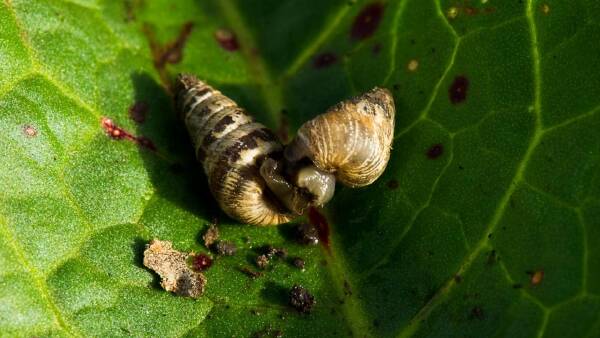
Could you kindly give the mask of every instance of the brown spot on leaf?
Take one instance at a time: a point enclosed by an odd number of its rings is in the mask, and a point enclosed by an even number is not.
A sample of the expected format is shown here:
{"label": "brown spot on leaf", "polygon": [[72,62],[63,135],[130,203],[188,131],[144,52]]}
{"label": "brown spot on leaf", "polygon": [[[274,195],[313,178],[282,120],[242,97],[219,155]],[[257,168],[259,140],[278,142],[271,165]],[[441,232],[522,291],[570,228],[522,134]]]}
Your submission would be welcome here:
{"label": "brown spot on leaf", "polygon": [[318,232],[319,239],[322,244],[327,250],[330,254],[330,246],[329,235],[330,231],[328,222],[324,215],[322,215],[314,206],[309,208],[308,216],[310,223],[315,226]]}
{"label": "brown spot on leaf", "polygon": [[368,5],[361,10],[354,20],[351,29],[350,35],[352,39],[356,40],[360,40],[365,39],[373,35],[377,29],[383,15],[384,9],[384,4],[381,2],[375,2]]}
{"label": "brown spot on leaf", "polygon": [[237,51],[240,47],[236,36],[234,32],[228,29],[221,28],[214,32],[214,36],[216,40],[222,48],[228,51]]}
{"label": "brown spot on leaf", "polygon": [[491,250],[488,255],[486,264],[489,265],[493,265],[497,262],[498,258],[497,255],[496,250]]}
{"label": "brown spot on leaf", "polygon": [[443,146],[444,145],[440,143],[432,145],[427,151],[426,154],[429,159],[436,159],[440,157],[443,153],[444,149]]}
{"label": "brown spot on leaf", "polygon": [[236,254],[237,248],[233,242],[227,241],[218,241],[212,245],[213,250],[219,255],[224,256],[232,256]]}
{"label": "brown spot on leaf", "polygon": [[149,108],[149,107],[147,103],[143,101],[139,101],[131,105],[128,110],[130,118],[134,121],[140,124],[144,122],[145,122]]}
{"label": "brown spot on leaf", "polygon": [[546,3],[545,3],[540,6],[540,8],[541,12],[545,15],[549,14],[550,10],[550,6]]}
{"label": "brown spot on leaf", "polygon": [[30,125],[24,125],[22,128],[23,133],[26,137],[31,138],[36,137],[38,133],[37,129],[34,127]]}
{"label": "brown spot on leaf", "polygon": [[146,246],[144,253],[143,265],[156,272],[161,278],[161,285],[166,291],[173,292],[179,295],[197,298],[203,294],[206,283],[206,279],[202,273],[194,271],[188,267],[187,262],[190,255],[187,253],[174,250],[171,242],[154,239]]}
{"label": "brown spot on leaf", "polygon": [[452,104],[457,104],[461,103],[467,99],[467,93],[469,85],[469,80],[464,76],[460,75],[455,78],[449,89],[449,98]]}
{"label": "brown spot on leaf", "polygon": [[336,63],[338,60],[337,56],[333,53],[327,52],[320,54],[316,56],[313,63],[313,67],[318,69],[328,67]]}

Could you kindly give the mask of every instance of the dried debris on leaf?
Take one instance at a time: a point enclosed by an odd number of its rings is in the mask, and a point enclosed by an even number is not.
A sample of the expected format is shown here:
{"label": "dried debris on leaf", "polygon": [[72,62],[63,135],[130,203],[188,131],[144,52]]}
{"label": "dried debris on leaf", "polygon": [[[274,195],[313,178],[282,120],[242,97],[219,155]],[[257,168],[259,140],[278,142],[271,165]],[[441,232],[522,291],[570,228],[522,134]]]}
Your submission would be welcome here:
{"label": "dried debris on leaf", "polygon": [[210,248],[210,246],[218,240],[219,236],[219,230],[217,226],[215,225],[210,225],[209,227],[203,235],[202,238],[204,240],[204,244],[206,248]]}
{"label": "dried debris on leaf", "polygon": [[232,242],[228,241],[218,241],[212,245],[213,250],[219,255],[224,256],[232,256],[236,254],[237,249],[236,245]]}
{"label": "dried debris on leaf", "polygon": [[194,271],[188,267],[187,261],[190,256],[190,253],[180,252],[173,249],[171,241],[162,241],[154,238],[146,247],[144,254],[143,265],[156,272],[161,278],[161,286],[167,291],[176,293],[178,295],[197,298],[203,294],[207,279],[202,273]]}
{"label": "dried debris on leaf", "polygon": [[304,287],[296,284],[291,289],[289,295],[289,301],[291,306],[295,308],[298,312],[305,313],[309,313],[316,302],[313,295]]}

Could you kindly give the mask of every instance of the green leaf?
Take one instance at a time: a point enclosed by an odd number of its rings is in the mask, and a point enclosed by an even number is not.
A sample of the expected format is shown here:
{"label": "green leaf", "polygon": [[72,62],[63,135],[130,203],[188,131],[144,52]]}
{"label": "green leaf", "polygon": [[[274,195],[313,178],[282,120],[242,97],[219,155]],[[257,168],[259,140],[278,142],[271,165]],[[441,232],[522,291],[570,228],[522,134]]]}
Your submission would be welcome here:
{"label": "green leaf", "polygon": [[[199,1],[5,0],[0,3],[0,165],[0,327],[1,336],[249,336],[253,335],[419,337],[427,336],[600,337],[600,43],[600,7],[595,0],[568,1],[393,1],[209,0]],[[292,135],[298,126],[337,102],[379,85],[393,90],[397,117],[393,154],[385,174],[367,189],[340,188],[324,213],[330,227],[329,246],[303,246],[292,241],[292,225],[262,228],[239,224],[223,215],[210,195],[200,166],[196,164],[185,130],[174,114],[169,86],[177,72],[193,72],[239,102],[283,137]],[[207,273],[206,295],[196,300],[174,296],[161,289],[156,276],[141,265],[144,246],[152,237],[172,241],[178,250],[204,252],[201,233],[217,217],[222,238],[235,242],[239,251],[234,257],[217,257]],[[269,244],[282,247],[307,261],[304,272],[281,260],[254,280],[240,271],[252,266],[259,247]],[[288,306],[287,292],[295,283],[305,286],[317,299],[312,313],[303,316]],[[118,139],[107,135],[107,118],[132,136]],[[217,41],[232,33],[236,41]]]}

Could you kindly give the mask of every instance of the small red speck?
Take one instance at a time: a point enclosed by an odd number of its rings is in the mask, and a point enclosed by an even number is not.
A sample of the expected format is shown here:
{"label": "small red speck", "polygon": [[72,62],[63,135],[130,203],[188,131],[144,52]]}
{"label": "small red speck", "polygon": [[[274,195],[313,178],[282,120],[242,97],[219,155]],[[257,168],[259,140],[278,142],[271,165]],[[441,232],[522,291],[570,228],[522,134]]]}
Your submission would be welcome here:
{"label": "small red speck", "polygon": [[532,286],[536,286],[540,284],[542,281],[544,277],[544,271],[542,270],[538,270],[534,271],[531,271],[527,272],[530,276],[530,282]]}
{"label": "small red speck", "polygon": [[337,57],[335,54],[331,53],[327,52],[329,53],[323,53],[316,56],[313,63],[314,68],[324,68],[332,65],[337,62]]}
{"label": "small red speck", "polygon": [[319,240],[324,246],[330,254],[330,247],[329,232],[330,234],[329,225],[325,216],[320,213],[315,207],[309,208],[308,216],[310,223],[318,229]]}
{"label": "small red speck", "polygon": [[375,2],[368,5],[362,9],[355,19],[352,26],[350,35],[352,39],[359,40],[365,39],[373,35],[377,29],[383,15],[384,9],[384,4],[380,2]]}
{"label": "small red speck", "polygon": [[443,153],[443,145],[440,143],[439,143],[431,146],[428,150],[426,154],[428,158],[432,159],[436,159],[442,155]]}
{"label": "small red speck", "polygon": [[205,254],[198,254],[193,256],[192,261],[192,269],[196,271],[204,271],[211,267],[212,263],[212,261],[211,257]]}
{"label": "small red speck", "polygon": [[236,37],[235,33],[227,29],[220,29],[215,32],[214,36],[215,38],[222,48],[228,51],[237,51],[240,47]]}
{"label": "small red speck", "polygon": [[466,100],[467,96],[467,92],[469,87],[469,80],[465,76],[462,75],[455,77],[455,78],[449,89],[449,96],[451,103],[456,104],[461,103]]}
{"label": "small red speck", "polygon": [[113,121],[110,118],[104,117],[101,120],[101,124],[107,135],[116,140],[127,139],[138,144],[139,145],[154,151],[158,150],[157,149],[153,142],[149,139],[142,136],[138,137],[128,132],[122,128],[115,125]]}
{"label": "small red speck", "polygon": [[133,104],[133,105],[129,107],[129,115],[132,120],[138,123],[143,123],[146,119],[147,114],[149,107],[147,103],[143,101],[138,101]]}
{"label": "small red speck", "polygon": [[33,137],[37,136],[37,131],[33,126],[29,125],[24,125],[23,128],[23,132],[25,135],[26,136],[30,138]]}

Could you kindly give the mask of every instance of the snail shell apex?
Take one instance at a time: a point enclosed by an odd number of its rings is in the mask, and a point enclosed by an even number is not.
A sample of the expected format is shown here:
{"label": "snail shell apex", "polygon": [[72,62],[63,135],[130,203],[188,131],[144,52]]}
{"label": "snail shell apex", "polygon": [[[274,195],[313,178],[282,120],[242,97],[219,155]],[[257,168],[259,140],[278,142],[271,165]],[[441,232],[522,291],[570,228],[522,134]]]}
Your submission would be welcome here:
{"label": "snail shell apex", "polygon": [[262,124],[256,122],[232,100],[192,75],[179,75],[176,84],[176,100],[177,110],[181,114],[193,143],[197,158],[202,163],[209,182],[209,188],[223,211],[231,217],[246,223],[259,225],[278,224],[290,221],[295,216],[282,206],[268,190],[259,172],[260,163],[269,156],[282,150],[282,146],[272,132]]}
{"label": "snail shell apex", "polygon": [[389,159],[393,138],[395,115],[395,108],[392,95],[387,89],[375,88],[370,91],[357,97],[344,101],[332,107],[326,112],[312,119],[301,126],[295,138],[285,151],[286,158],[291,161],[298,161],[304,157],[308,157],[318,169],[335,174],[337,180],[350,187],[361,187],[372,183],[382,174],[386,167]]}

